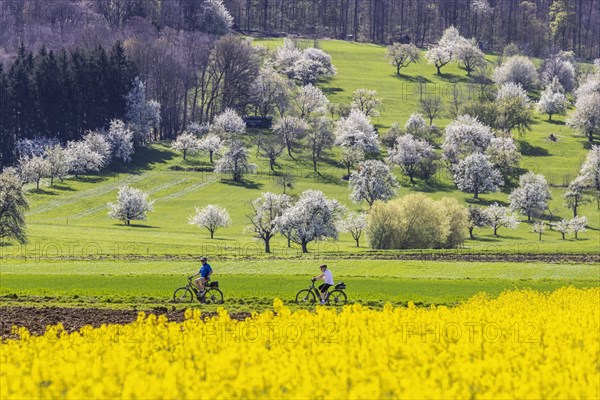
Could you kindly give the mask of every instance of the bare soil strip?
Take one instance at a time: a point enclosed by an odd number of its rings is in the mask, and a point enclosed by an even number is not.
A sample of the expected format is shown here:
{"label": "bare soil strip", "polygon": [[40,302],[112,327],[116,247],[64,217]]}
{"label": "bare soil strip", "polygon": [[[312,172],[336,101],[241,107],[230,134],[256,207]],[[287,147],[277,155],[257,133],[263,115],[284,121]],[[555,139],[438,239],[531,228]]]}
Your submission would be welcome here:
{"label": "bare soil strip", "polygon": [[[133,310],[118,310],[89,308],[31,307],[0,307],[0,335],[2,339],[17,338],[12,333],[12,326],[25,327],[34,335],[42,335],[45,331],[47,326],[62,323],[66,331],[71,332],[77,331],[87,325],[98,327],[104,324],[127,324],[133,322],[137,319],[139,311]],[[164,307],[151,310],[144,310],[145,314],[166,315],[170,321],[180,322],[184,320],[184,310],[170,310]],[[250,316],[250,313],[233,313],[231,317],[238,320],[242,320]],[[211,316],[215,313],[202,313],[205,318]]]}
{"label": "bare soil strip", "polygon": [[[446,252],[425,252],[387,253],[358,253],[354,254],[314,253],[307,255],[311,257],[326,258],[334,260],[400,260],[445,261],[476,262],[536,262],[557,263],[600,264],[600,253],[529,253],[525,249],[520,251],[494,252],[475,252],[467,250],[450,250]],[[85,257],[62,257],[10,256],[0,257],[2,261],[18,260],[20,262],[48,260],[49,261],[97,261],[101,260],[124,261],[197,261],[197,255],[176,255],[172,254],[158,255],[144,255],[133,254],[129,255],[96,255]],[[275,260],[279,261],[294,260],[302,257],[267,256],[263,257],[251,256],[240,256],[218,255],[219,260],[245,261],[262,260]]]}

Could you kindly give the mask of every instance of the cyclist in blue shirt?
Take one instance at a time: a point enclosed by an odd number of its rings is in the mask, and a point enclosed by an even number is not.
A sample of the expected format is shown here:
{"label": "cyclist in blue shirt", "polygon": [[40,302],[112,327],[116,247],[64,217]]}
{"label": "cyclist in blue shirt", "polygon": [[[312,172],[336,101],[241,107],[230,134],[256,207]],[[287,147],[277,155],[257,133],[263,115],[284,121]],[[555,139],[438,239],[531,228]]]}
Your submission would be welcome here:
{"label": "cyclist in blue shirt", "polygon": [[202,265],[198,273],[192,276],[192,279],[198,276],[200,277],[194,280],[194,284],[198,289],[200,293],[204,293],[204,287],[206,283],[210,280],[210,276],[212,275],[213,271],[211,267],[207,262],[206,256],[201,258]]}

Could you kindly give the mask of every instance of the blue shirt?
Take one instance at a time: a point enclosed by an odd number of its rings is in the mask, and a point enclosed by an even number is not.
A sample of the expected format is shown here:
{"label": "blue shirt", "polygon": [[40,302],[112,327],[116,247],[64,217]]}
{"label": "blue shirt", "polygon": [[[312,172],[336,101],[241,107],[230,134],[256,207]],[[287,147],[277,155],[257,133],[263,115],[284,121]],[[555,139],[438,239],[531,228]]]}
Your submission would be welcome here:
{"label": "blue shirt", "polygon": [[200,269],[199,273],[202,278],[208,277],[209,273],[213,271],[212,270],[211,266],[207,263],[205,263]]}

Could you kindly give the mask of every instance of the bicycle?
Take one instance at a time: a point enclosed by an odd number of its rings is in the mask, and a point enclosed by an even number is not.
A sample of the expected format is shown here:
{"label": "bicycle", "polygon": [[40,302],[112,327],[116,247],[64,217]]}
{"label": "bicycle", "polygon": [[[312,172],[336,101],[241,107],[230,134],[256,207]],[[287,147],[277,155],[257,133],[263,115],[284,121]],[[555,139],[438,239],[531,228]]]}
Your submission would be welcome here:
{"label": "bicycle", "polygon": [[192,282],[193,277],[188,277],[188,282],[186,286],[178,288],[174,291],[173,298],[173,303],[192,303],[195,297],[200,303],[207,304],[223,304],[223,294],[218,287],[218,281],[206,282],[204,286],[205,290],[203,294],[200,294],[196,286]]}
{"label": "bicycle", "polygon": [[[321,299],[319,290],[315,286],[315,281],[311,279],[311,285],[306,289],[301,290],[297,293],[296,298],[296,304],[316,304],[317,299]],[[347,289],[345,283],[341,282],[334,286],[334,290],[326,293],[325,299],[326,303],[331,303],[337,305],[346,304],[347,300],[347,297],[343,289]]]}

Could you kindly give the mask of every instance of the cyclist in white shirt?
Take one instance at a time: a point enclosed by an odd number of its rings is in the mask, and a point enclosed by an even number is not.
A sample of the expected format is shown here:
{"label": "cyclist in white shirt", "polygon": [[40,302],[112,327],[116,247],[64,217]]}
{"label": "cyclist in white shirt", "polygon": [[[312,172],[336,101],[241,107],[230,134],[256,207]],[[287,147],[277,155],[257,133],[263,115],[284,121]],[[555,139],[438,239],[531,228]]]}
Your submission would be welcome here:
{"label": "cyclist in white shirt", "polygon": [[326,300],[325,300],[328,289],[334,285],[333,277],[331,271],[327,269],[327,265],[320,265],[321,274],[311,279],[314,281],[321,279],[325,282],[318,287],[320,292],[321,300],[321,304],[325,304]]}

